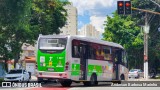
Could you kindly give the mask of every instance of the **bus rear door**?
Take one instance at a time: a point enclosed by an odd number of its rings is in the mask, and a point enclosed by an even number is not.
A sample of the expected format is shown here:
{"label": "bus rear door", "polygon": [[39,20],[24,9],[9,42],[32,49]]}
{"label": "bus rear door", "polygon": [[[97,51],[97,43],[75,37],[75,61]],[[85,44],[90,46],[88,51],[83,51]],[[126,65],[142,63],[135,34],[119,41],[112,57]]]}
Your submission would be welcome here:
{"label": "bus rear door", "polygon": [[87,48],[88,46],[84,43],[81,43],[80,46],[80,69],[81,71],[79,80],[87,80],[87,64],[88,66],[87,55],[88,57],[87,52],[88,51]]}

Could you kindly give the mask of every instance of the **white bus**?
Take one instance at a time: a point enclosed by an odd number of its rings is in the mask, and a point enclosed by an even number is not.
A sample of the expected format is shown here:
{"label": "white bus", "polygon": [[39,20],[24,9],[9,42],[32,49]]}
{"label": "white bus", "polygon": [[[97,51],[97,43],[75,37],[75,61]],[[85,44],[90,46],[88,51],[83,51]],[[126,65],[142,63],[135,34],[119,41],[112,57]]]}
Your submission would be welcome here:
{"label": "white bus", "polygon": [[85,86],[86,85],[97,85],[99,80],[100,81],[105,81],[122,80],[126,80],[128,77],[127,61],[125,52],[124,48],[120,45],[116,43],[104,41],[102,40],[92,38],[79,36],[74,36],[54,35],[40,35],[38,39],[37,52],[36,56],[37,66],[37,76],[38,80],[53,79],[58,79],[60,82],[62,86],[70,86],[72,82],[83,82]]}

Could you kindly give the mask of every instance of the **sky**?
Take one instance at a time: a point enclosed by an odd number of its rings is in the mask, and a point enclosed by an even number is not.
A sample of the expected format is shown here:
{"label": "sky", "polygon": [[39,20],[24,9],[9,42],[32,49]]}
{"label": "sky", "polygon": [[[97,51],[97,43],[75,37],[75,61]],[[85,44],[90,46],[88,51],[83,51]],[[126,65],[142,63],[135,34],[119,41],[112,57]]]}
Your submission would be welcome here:
{"label": "sky", "polygon": [[73,3],[73,7],[74,5],[77,9],[78,13],[78,30],[80,30],[80,28],[86,24],[92,24],[97,30],[102,32],[104,31],[104,27],[103,25],[107,15],[112,16],[112,14],[117,8],[117,0],[68,0]]}

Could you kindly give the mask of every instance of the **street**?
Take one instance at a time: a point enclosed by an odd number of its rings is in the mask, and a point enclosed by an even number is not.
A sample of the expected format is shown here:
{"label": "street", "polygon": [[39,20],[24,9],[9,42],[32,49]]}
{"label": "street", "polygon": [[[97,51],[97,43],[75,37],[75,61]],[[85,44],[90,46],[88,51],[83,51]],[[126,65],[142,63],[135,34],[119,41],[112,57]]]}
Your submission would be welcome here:
{"label": "street", "polygon": [[36,90],[34,89],[41,90],[136,90],[134,89],[139,90],[152,90],[150,89],[155,90],[159,90],[159,87],[108,87],[109,85],[104,83],[102,84],[97,85],[99,86],[89,87],[84,87],[83,84],[79,84],[75,83],[70,87],[66,88],[60,86],[62,85],[58,84],[46,84],[45,86],[32,88],[3,88],[0,90]]}
{"label": "street", "polygon": [[[34,87],[18,88],[1,88],[1,90],[36,90],[34,89],[41,90],[103,90],[101,89],[106,90],[104,89],[109,90],[136,90],[134,89],[139,90],[151,90],[149,89],[155,90],[159,90],[159,87],[127,87],[123,86],[125,87],[120,86],[116,86],[112,87],[110,82],[99,82],[99,85],[97,86],[84,86],[83,83],[72,83],[71,87],[62,87],[61,84],[57,83],[50,82],[46,83],[42,83],[42,87]],[[134,78],[127,80],[129,81],[136,81],[138,83],[142,81],[156,81],[154,82],[158,81],[158,85],[160,85],[160,84],[159,80],[153,79],[144,80],[143,78],[139,79],[132,79]],[[123,82],[122,83],[123,85]]]}

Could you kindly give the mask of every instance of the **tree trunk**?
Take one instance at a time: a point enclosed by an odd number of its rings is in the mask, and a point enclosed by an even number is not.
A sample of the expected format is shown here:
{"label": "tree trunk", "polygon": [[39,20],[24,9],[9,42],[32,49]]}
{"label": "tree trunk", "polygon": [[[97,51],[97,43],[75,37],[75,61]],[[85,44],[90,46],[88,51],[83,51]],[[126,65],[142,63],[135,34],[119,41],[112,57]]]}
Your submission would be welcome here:
{"label": "tree trunk", "polygon": [[18,52],[15,54],[14,61],[14,68],[16,68],[16,63],[18,63],[19,58],[20,54]]}
{"label": "tree trunk", "polygon": [[8,72],[8,62],[7,64],[8,59],[6,58],[4,58],[5,62],[5,71]]}

